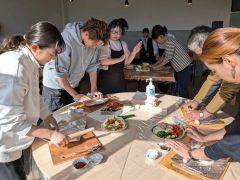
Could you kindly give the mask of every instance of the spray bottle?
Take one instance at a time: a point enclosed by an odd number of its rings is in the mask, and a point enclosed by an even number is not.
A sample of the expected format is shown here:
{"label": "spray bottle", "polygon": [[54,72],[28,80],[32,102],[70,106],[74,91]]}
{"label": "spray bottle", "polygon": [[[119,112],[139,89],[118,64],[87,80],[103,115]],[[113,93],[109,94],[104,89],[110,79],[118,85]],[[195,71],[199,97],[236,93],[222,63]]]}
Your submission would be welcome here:
{"label": "spray bottle", "polygon": [[152,82],[152,78],[148,79],[147,78],[146,82],[150,82],[149,83],[146,88],[146,95],[154,95],[155,93],[155,87]]}

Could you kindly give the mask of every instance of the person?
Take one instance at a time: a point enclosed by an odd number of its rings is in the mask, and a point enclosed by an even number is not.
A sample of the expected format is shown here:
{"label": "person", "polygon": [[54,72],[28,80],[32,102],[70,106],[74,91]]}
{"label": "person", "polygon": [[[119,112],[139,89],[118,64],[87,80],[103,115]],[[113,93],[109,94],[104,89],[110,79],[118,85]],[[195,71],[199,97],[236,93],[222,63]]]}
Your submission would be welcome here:
{"label": "person", "polygon": [[143,62],[148,62],[146,63],[152,64],[156,63],[156,62],[153,52],[153,42],[152,38],[149,37],[149,30],[148,28],[144,28],[142,31],[142,35],[141,39],[143,46],[140,51],[140,57]]}
{"label": "person", "polygon": [[[188,114],[190,120],[202,120],[207,118],[212,115],[219,110],[224,107],[224,105],[232,99],[235,95],[237,93],[240,91],[240,86],[237,84],[230,83],[222,80],[216,73],[212,72],[210,72],[210,73],[206,80],[197,94],[194,98],[193,101],[190,101],[184,104],[184,108]],[[193,52],[198,56],[200,56],[202,52],[202,46],[208,35],[212,30],[210,27],[201,25],[203,26],[198,26],[192,29],[188,39],[188,46],[189,50]],[[205,102],[209,97],[213,95],[216,91],[218,91],[217,92],[212,99],[207,105],[205,108],[199,109],[198,106],[199,106]]]}
{"label": "person", "polygon": [[98,20],[94,18],[90,18],[86,23],[76,22],[67,24],[65,28],[62,33],[63,38],[66,43],[66,47],[64,51],[58,55],[56,61],[52,60],[44,66],[43,75],[43,94],[44,100],[48,106],[49,110],[53,112],[66,105],[74,101],[79,102],[83,102],[91,99],[84,95],[79,93],[79,83],[86,71],[89,73],[91,86],[91,95],[100,98],[103,94],[97,90],[97,70],[99,67],[98,58],[98,47],[107,41],[109,35],[107,27],[107,24],[103,21]]}
{"label": "person", "polygon": [[188,87],[190,80],[190,76],[192,72],[192,65],[191,63],[192,61],[187,53],[183,48],[176,40],[172,38],[167,36],[167,28],[159,25],[155,25],[152,30],[152,39],[157,43],[166,45],[165,54],[165,56],[160,58],[157,63],[156,63],[150,66],[155,70],[161,69],[164,65],[170,62],[175,72],[175,78],[177,82],[178,92],[179,96],[186,98],[189,98]]}
{"label": "person", "polygon": [[[68,144],[68,138],[63,134],[57,131],[59,129],[56,121],[48,110],[39,93],[39,66],[46,63],[56,56],[56,54],[61,52],[65,45],[65,44],[61,35],[57,28],[49,22],[38,22],[32,26],[28,32],[23,36],[17,35],[6,38],[2,43],[0,59],[0,80],[1,84],[0,93],[0,171],[0,180],[8,180],[12,179],[17,180],[23,180],[27,178],[23,168],[23,163],[21,158],[23,150],[28,148],[33,142],[35,137],[47,139],[59,146]],[[40,117],[50,129],[37,126],[37,122]]]}
{"label": "person", "polygon": [[124,65],[127,65],[131,63],[138,52],[140,51],[142,43],[138,42],[133,49],[134,50],[130,53],[128,49],[127,43],[121,40],[122,33],[124,33],[124,28],[122,25],[121,21],[119,19],[115,19],[109,23],[110,34],[110,38],[107,44],[100,49],[99,61],[101,65],[101,68],[99,72],[98,83],[98,89],[105,94],[111,93],[124,92],[126,91],[126,83],[124,79],[124,75],[123,71]]}
{"label": "person", "polygon": [[[208,36],[203,45],[202,52],[200,58],[207,66],[210,70],[216,73],[219,77],[225,81],[237,84],[240,84],[240,28],[229,28],[220,28],[215,30]],[[199,142],[206,142],[217,141],[215,144],[209,145],[204,148],[196,149],[191,149],[186,145],[180,142],[169,140],[166,141],[167,145],[171,147],[175,152],[185,158],[190,158],[208,160],[216,160],[229,157],[238,162],[240,162],[240,150],[239,152],[240,144],[240,121],[235,120],[224,128],[212,133],[208,135],[204,135],[200,133],[195,129],[191,127],[187,129],[188,136],[195,140]]]}

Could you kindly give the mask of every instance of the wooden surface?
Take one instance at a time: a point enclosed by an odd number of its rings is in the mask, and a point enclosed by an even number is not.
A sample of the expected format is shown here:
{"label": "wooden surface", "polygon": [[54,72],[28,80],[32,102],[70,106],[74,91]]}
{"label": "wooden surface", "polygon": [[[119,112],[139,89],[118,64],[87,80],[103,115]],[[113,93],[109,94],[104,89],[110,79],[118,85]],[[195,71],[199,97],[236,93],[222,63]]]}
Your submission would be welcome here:
{"label": "wooden surface", "polygon": [[83,157],[87,156],[92,153],[88,151],[87,151],[70,156],[67,158],[63,158],[63,155],[70,155],[74,153],[75,152],[82,150],[86,150],[95,145],[100,145],[98,146],[102,147],[102,145],[100,141],[98,139],[93,132],[89,132],[81,137],[80,141],[71,142],[65,147],[57,147],[57,146],[53,144],[49,144],[49,147],[52,160],[54,165],[55,165],[71,160],[79,157]]}
{"label": "wooden surface", "polygon": [[175,82],[174,73],[173,69],[169,68],[165,68],[165,69],[154,71],[156,70],[153,70],[145,72],[138,71],[134,70],[124,69],[124,78],[127,80],[132,80],[143,81],[147,79],[152,78],[154,82],[155,81],[171,82]]}
{"label": "wooden surface", "polygon": [[[159,163],[169,170],[171,170],[175,173],[181,174],[183,176],[187,179],[190,180],[214,180],[200,174],[183,167],[172,160],[172,158],[177,154],[173,151],[171,151],[164,157],[163,157]],[[222,180],[229,166],[229,163],[223,172],[220,179]],[[190,139],[191,138],[185,137],[183,141],[183,142],[188,143]]]}
{"label": "wooden surface", "polygon": [[[106,132],[101,129],[101,123],[91,118],[87,119],[87,127],[94,127],[95,131],[94,132],[104,147],[100,152],[105,157],[102,163],[93,167],[88,167],[84,170],[79,171],[75,171],[72,166],[72,160],[57,165],[53,165],[47,142],[37,139],[36,139],[32,147],[32,154],[34,162],[44,178],[56,180],[70,180],[74,179],[85,180],[150,180],[180,180],[187,179],[183,176],[179,176],[179,174],[170,170],[159,164],[161,157],[156,160],[150,160],[145,157],[145,154],[148,149],[158,148],[159,139],[151,133],[151,126],[147,126],[146,124],[155,118],[159,118],[159,112],[154,109],[156,108],[139,108],[129,114],[134,114],[137,116],[127,120],[128,128],[122,132],[116,133],[110,133]],[[237,180],[240,176],[240,163],[231,163],[223,179],[226,180]],[[164,95],[160,96],[160,108],[169,108],[174,106],[179,97]],[[135,93],[122,93],[115,95],[124,103],[130,103]],[[66,106],[53,115],[59,120],[69,118],[73,120],[78,117],[69,117],[65,112],[68,107]],[[226,116],[226,121],[231,122],[233,119]],[[211,130],[209,127],[206,132],[215,131],[216,129]]]}

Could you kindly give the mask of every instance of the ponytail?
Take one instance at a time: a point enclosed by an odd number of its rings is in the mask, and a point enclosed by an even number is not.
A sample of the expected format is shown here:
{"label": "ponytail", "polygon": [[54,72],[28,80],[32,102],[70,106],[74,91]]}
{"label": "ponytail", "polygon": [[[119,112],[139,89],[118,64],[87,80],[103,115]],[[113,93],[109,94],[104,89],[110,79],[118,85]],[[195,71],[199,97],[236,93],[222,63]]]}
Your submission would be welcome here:
{"label": "ponytail", "polygon": [[23,36],[21,35],[12,35],[14,36],[10,36],[6,38],[3,40],[2,45],[0,48],[0,54],[5,53],[3,52],[11,51],[15,50],[19,48],[19,46],[27,44],[26,43],[26,42]]}

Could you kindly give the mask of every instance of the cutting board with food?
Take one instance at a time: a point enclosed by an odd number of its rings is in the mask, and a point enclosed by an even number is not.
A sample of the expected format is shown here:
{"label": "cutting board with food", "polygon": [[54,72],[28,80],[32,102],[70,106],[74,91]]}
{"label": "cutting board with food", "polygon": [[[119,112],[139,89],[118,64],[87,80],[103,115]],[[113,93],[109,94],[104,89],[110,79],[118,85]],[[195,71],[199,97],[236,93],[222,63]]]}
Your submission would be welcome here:
{"label": "cutting board with food", "polygon": [[[174,151],[171,151],[163,157],[160,161],[160,164],[165,167],[166,167],[167,170],[171,170],[173,173],[180,174],[186,178],[186,179],[193,180],[201,180],[203,179],[208,180],[219,179],[223,179],[229,165],[228,159],[224,159],[216,161],[200,161],[186,160],[181,157],[181,156],[177,155]],[[181,141],[190,146],[191,142],[189,137],[186,137]],[[193,142],[194,146],[198,145],[198,143],[194,144]]]}
{"label": "cutting board with food", "polygon": [[206,119],[199,121],[191,121],[188,116],[186,111],[184,109],[182,105],[178,110],[180,114],[186,122],[189,122],[189,125],[197,127],[208,128],[222,128],[226,126],[226,124],[223,120],[219,119],[216,115],[214,115]]}
{"label": "cutting board with food", "polygon": [[56,145],[52,144],[49,143],[49,147],[52,160],[54,165],[55,165],[80,157],[84,157],[89,155],[90,154],[99,150],[103,147],[100,141],[99,140],[92,131],[81,136],[80,140],[70,142],[67,146],[63,147],[57,147]]}

